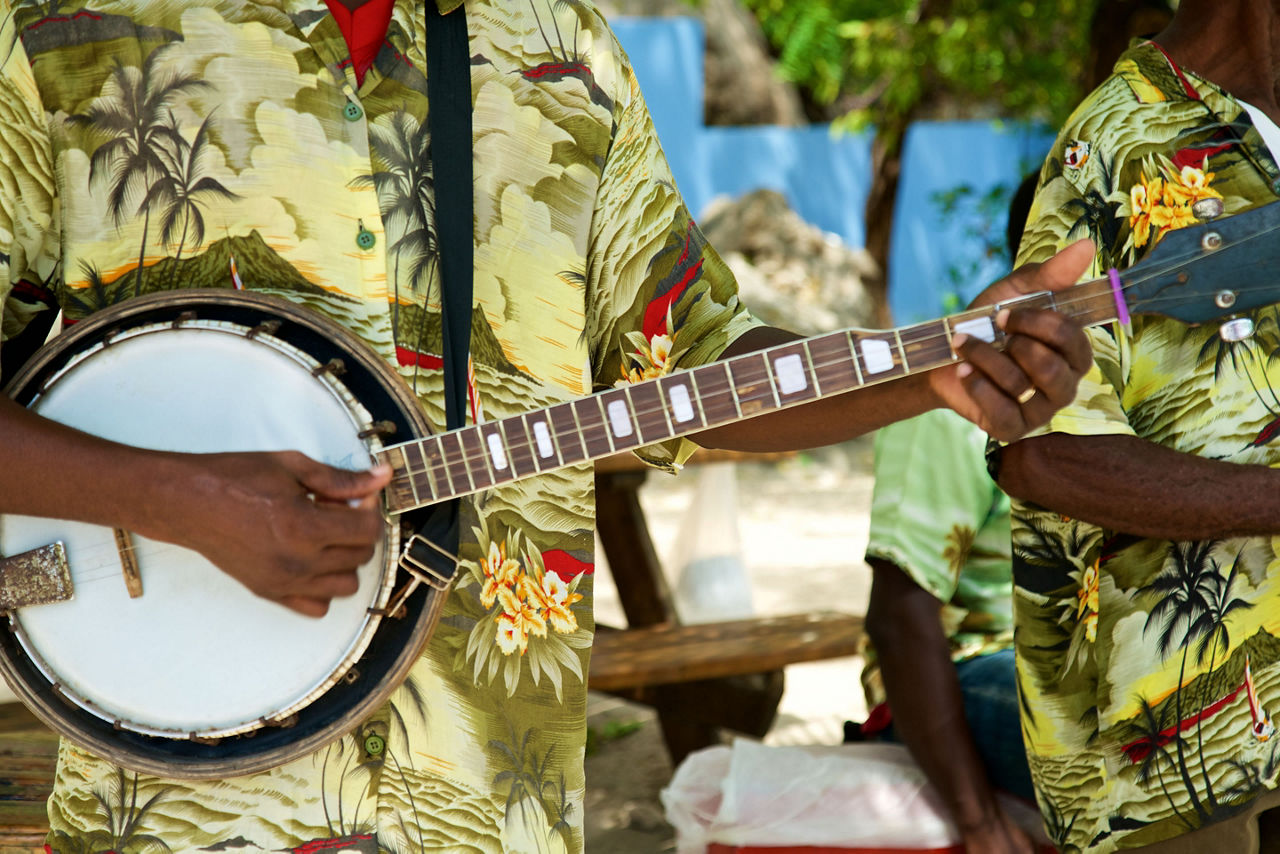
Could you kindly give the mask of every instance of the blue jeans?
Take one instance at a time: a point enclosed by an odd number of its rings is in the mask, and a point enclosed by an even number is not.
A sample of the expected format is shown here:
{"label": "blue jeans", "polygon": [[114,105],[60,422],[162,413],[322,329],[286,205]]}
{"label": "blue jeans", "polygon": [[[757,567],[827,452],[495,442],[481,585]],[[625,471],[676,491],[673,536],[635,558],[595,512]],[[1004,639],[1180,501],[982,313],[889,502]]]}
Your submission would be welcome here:
{"label": "blue jeans", "polygon": [[[966,721],[990,782],[994,787],[1034,803],[1035,797],[1022,738],[1015,674],[1014,653],[1011,649],[982,656],[957,664],[956,669],[964,704]],[[900,741],[891,725],[881,736],[887,740]]]}

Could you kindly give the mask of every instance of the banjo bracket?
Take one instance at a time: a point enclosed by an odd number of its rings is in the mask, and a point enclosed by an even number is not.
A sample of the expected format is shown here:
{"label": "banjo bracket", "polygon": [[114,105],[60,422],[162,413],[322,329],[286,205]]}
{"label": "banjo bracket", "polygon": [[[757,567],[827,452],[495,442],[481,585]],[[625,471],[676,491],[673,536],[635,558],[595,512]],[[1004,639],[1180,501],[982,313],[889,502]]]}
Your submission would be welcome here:
{"label": "banjo bracket", "polygon": [[384,609],[371,609],[371,613],[381,616],[401,617],[404,613],[404,604],[421,583],[442,592],[448,589],[453,580],[451,576],[445,576],[425,562],[416,557],[414,553],[417,547],[424,546],[438,553],[456,566],[458,558],[416,532],[407,541],[398,562],[398,567],[406,572],[411,578],[392,598]]}

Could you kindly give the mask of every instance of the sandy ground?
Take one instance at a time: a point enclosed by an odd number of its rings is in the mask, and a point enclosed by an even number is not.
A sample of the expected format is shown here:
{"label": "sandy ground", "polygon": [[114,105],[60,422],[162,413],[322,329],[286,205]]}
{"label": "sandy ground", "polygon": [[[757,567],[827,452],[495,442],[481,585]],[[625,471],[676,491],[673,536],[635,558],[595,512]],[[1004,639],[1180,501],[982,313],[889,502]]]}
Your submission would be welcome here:
{"label": "sandy ground", "polygon": [[[871,491],[871,440],[866,439],[800,456],[775,464],[739,464],[736,468],[741,559],[749,576],[755,613],[782,614],[825,608],[865,614],[871,574],[864,562]],[[587,854],[652,854],[675,851],[675,832],[665,819],[658,795],[673,774],[656,720],[649,709],[593,693],[589,705],[589,724],[598,736],[619,729],[619,724],[640,724],[631,734],[605,739],[586,761],[587,789],[585,816]],[[789,666],[777,722],[764,741],[774,744],[833,744],[841,741],[843,721],[865,716],[865,705],[858,679],[861,663],[857,657]],[[641,495],[654,540],[673,587],[678,586],[677,544],[697,486],[697,469],[693,467],[677,478],[651,474]],[[596,607],[599,621],[625,626],[611,578],[603,565],[598,573]]]}

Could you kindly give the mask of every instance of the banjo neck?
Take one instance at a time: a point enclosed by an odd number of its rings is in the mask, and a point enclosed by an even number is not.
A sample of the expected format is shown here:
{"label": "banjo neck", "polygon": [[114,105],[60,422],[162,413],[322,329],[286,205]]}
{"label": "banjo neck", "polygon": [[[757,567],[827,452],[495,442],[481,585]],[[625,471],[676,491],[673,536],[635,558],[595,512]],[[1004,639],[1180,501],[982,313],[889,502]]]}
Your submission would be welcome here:
{"label": "banjo neck", "polygon": [[1002,348],[1007,338],[995,322],[997,313],[1010,306],[1055,309],[1088,326],[1117,320],[1117,305],[1109,280],[1100,278],[1053,294],[1042,293],[924,323],[887,330],[850,329],[790,342],[657,378],[604,391],[539,410],[389,446],[379,453],[395,472],[387,491],[389,511],[399,513],[477,492],[502,484],[833,396],[867,386],[932,370],[959,360],[952,348],[953,337],[962,332]]}

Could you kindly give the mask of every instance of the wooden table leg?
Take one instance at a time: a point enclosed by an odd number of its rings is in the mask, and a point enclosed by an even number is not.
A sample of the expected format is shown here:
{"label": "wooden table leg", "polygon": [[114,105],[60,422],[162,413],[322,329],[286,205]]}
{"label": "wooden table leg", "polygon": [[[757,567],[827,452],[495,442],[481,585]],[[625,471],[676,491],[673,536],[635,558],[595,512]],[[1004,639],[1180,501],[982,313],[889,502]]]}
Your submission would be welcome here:
{"label": "wooden table leg", "polygon": [[[718,742],[718,728],[724,726],[761,737],[773,721],[784,684],[781,670],[766,673],[651,687],[630,696],[652,706],[658,715],[673,764],[678,764],[689,752]],[[596,473],[597,529],[630,627],[679,622],[669,584],[658,559],[639,499],[639,490],[647,474],[643,471]]]}

